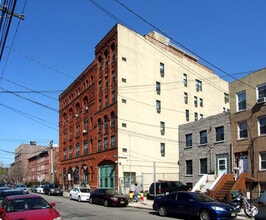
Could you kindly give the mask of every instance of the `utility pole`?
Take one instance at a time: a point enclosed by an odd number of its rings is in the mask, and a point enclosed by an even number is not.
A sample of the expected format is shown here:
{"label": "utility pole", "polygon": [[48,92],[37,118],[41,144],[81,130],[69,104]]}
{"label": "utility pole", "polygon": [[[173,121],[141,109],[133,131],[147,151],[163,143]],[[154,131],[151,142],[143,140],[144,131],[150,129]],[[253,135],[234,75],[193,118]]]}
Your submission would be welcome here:
{"label": "utility pole", "polygon": [[0,40],[0,60],[1,60],[5,46],[6,41],[9,30],[13,16],[22,20],[24,20],[24,15],[22,14],[17,14],[14,12],[17,0],[13,0],[12,4],[10,0],[6,0],[8,1],[5,1],[5,5],[0,7],[1,14],[0,15],[0,35],[2,36]]}
{"label": "utility pole", "polygon": [[53,161],[53,141],[50,141],[50,152],[51,160],[50,158],[51,168],[51,178],[53,184],[54,182],[54,176]]}

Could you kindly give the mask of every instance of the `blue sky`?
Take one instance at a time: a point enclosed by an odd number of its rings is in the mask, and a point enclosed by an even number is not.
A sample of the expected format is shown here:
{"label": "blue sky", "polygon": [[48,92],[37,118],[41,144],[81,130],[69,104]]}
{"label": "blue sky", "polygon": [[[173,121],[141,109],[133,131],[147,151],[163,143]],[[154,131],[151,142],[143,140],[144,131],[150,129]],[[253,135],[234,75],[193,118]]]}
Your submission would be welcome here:
{"label": "blue sky", "polygon": [[59,140],[58,125],[59,116],[58,111],[58,98],[60,94],[94,59],[94,47],[116,23],[121,23],[142,35],[146,34],[154,29],[162,32],[173,40],[176,45],[181,44],[201,58],[202,62],[210,67],[219,75],[227,81],[232,81],[256,70],[266,67],[266,12],[266,1],[262,0],[226,0],[222,1],[206,0],[83,0],[76,1],[62,0],[19,0],[16,7],[15,12],[19,14],[24,12],[25,20],[13,18],[6,45],[0,65],[0,112],[1,129],[0,136],[0,164],[7,166],[14,161],[14,151],[20,144],[35,141],[40,145],[48,146],[51,139],[57,145]]}

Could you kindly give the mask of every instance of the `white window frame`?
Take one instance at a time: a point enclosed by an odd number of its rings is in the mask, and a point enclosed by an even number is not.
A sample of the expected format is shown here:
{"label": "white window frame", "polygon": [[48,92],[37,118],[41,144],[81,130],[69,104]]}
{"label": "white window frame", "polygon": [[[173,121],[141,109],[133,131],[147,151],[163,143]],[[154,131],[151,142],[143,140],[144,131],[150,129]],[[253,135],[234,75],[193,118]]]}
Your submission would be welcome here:
{"label": "white window frame", "polygon": [[[247,139],[248,137],[248,128],[247,121],[242,121],[237,123],[238,129],[238,140]],[[241,131],[241,125],[245,125],[244,124],[246,125],[246,130],[247,136],[246,137],[242,137],[240,136],[240,132],[244,130],[243,128]]]}
{"label": "white window frame", "polygon": [[[258,134],[259,136],[263,136],[266,135],[266,130],[265,133],[261,133],[261,126],[266,127],[266,120],[266,116],[262,116],[258,118]],[[262,120],[264,120],[265,122],[265,124],[263,124],[261,125]]]}
{"label": "white window frame", "polygon": [[[237,111],[242,111],[246,110],[247,106],[246,101],[246,91],[242,91],[236,94],[236,100],[237,104],[236,102],[237,107]],[[243,105],[245,106],[241,107],[241,104],[244,103]],[[244,97],[241,96],[244,95]]]}
{"label": "white window frame", "polygon": [[266,163],[266,157],[264,160],[262,159],[262,155],[265,155],[266,156],[266,152],[260,152],[259,156],[260,162],[259,164],[260,168],[259,166],[260,170],[266,170],[266,166],[265,164],[265,168],[262,168],[262,162],[265,162]]}

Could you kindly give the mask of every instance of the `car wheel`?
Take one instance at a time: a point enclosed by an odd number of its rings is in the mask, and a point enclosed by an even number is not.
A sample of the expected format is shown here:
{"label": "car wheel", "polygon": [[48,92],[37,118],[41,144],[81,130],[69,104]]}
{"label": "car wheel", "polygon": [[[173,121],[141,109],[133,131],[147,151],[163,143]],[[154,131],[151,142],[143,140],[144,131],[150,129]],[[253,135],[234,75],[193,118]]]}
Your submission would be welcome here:
{"label": "car wheel", "polygon": [[93,204],[93,200],[92,197],[90,197],[89,202],[91,204]]}
{"label": "car wheel", "polygon": [[48,195],[51,196],[51,192],[49,190]]}
{"label": "car wheel", "polygon": [[109,206],[109,204],[107,200],[104,200],[104,206],[107,207]]}
{"label": "car wheel", "polygon": [[200,216],[200,220],[210,220],[211,218],[209,212],[206,210],[202,210],[200,213],[199,218]]}
{"label": "car wheel", "polygon": [[81,202],[81,198],[82,197],[78,196],[78,201]]}
{"label": "car wheel", "polygon": [[167,211],[165,207],[164,206],[160,206],[158,210],[159,215],[162,216],[167,216]]}

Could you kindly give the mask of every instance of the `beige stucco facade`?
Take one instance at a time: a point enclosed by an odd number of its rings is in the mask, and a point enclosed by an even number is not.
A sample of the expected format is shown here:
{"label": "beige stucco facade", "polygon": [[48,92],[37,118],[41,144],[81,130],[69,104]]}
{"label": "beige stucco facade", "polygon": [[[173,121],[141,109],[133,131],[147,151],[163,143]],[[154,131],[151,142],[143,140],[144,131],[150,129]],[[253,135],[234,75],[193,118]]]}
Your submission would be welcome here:
{"label": "beige stucco facade", "polygon": [[[225,94],[228,94],[228,83],[222,79],[211,70],[198,62],[197,58],[173,46],[168,39],[154,32],[152,32],[145,36],[142,36],[118,24],[118,99],[118,150],[119,154],[118,163],[120,168],[118,174],[121,178],[125,171],[132,172],[136,172],[136,176],[143,175],[144,181],[144,188],[147,188],[153,179],[179,179],[178,126],[187,122],[191,122],[195,120],[195,113],[199,114],[197,119],[220,113],[229,108],[229,103],[225,101]],[[197,91],[196,86],[196,80],[201,82],[202,90]],[[156,101],[159,101],[161,105],[160,112],[156,111]],[[162,121],[165,125],[165,131],[162,135],[160,125]],[[160,95],[156,90],[156,83],[160,83]],[[160,72],[160,66],[162,63],[164,67],[163,77]],[[161,144],[165,144],[165,155],[161,151]],[[188,97],[188,103],[184,102],[184,92]],[[184,73],[187,77],[187,86],[184,85]],[[189,110],[189,119],[186,118],[186,110]],[[203,104],[201,107],[198,99],[202,99]],[[195,96],[197,99],[197,108],[195,105]],[[156,172],[156,176],[152,175]]]}

